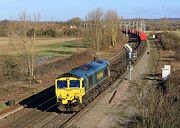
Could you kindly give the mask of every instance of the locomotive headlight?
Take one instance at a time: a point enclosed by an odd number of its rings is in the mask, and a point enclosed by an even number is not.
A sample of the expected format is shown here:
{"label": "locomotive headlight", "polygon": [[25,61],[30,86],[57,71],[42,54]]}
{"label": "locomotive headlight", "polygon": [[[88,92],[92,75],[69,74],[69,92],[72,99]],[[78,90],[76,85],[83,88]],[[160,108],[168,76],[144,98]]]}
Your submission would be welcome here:
{"label": "locomotive headlight", "polygon": [[62,96],[61,95],[57,98],[60,100],[62,100]]}
{"label": "locomotive headlight", "polygon": [[74,96],[74,99],[79,99],[79,96]]}

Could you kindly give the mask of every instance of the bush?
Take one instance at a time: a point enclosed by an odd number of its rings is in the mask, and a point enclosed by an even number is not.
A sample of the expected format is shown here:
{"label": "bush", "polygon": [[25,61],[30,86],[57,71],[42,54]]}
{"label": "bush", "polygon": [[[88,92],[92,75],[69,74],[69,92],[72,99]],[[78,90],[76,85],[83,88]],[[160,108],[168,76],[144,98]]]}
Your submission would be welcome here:
{"label": "bush", "polygon": [[44,37],[45,36],[50,37],[56,37],[56,31],[51,29],[49,29],[43,32]]}
{"label": "bush", "polygon": [[34,33],[34,31],[35,31],[35,35],[39,37],[41,36],[52,37],[56,37],[57,33],[56,31],[52,29],[42,30],[36,30],[36,32],[34,29],[30,29],[27,33],[28,37],[33,37]]}
{"label": "bush", "polygon": [[175,51],[176,55],[175,53],[175,58],[176,60],[180,60],[180,55],[179,57],[180,51],[179,52],[180,44],[180,37],[175,34],[176,33],[170,32],[165,32],[163,33],[159,35],[158,34],[158,38],[159,38],[161,43],[162,43],[164,49],[167,50]]}
{"label": "bush", "polygon": [[79,37],[81,34],[81,29],[65,29],[63,33],[65,36],[74,37]]}
{"label": "bush", "polygon": [[[169,77],[163,84],[159,87],[156,84],[153,86],[148,85],[146,82],[139,85],[137,85],[133,88],[134,90],[132,100],[135,107],[137,111],[137,116],[135,117],[139,117],[142,119],[140,120],[136,120],[135,126],[133,127],[140,128],[138,127],[147,128],[176,128],[180,126],[180,92],[180,77],[179,72],[173,72]],[[162,89],[162,87],[167,89]],[[154,87],[158,87],[159,88],[156,88]]]}
{"label": "bush", "polygon": [[11,56],[6,55],[5,57],[4,55],[4,61],[2,67],[2,72],[4,79],[11,80],[20,79],[22,76],[21,69],[22,69],[18,61],[18,58]]}

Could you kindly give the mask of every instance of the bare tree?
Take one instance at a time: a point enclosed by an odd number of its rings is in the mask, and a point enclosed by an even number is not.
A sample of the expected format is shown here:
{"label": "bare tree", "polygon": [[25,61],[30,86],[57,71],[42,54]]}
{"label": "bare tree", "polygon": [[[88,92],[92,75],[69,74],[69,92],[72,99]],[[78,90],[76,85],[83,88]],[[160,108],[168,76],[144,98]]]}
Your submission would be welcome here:
{"label": "bare tree", "polygon": [[[27,73],[28,77],[33,78],[34,76],[34,69],[35,51],[35,43],[37,23],[39,21],[40,17],[40,15],[38,14],[29,15],[24,11],[19,14],[19,21],[21,25],[20,26],[18,29],[18,30],[12,27],[15,27],[12,25],[9,33],[10,41],[10,43],[13,48],[18,55],[18,56],[22,58],[22,65],[24,65]],[[28,34],[30,30],[33,30],[33,34],[32,35],[28,35]]]}
{"label": "bare tree", "polygon": [[31,51],[32,56],[31,59],[31,68],[30,72],[31,70],[30,76],[32,76],[33,78],[34,74],[34,67],[35,53],[35,45],[36,33],[38,25],[38,23],[40,19],[40,14],[39,13],[37,14],[34,13],[33,16],[32,29],[34,29],[33,36],[32,46]]}
{"label": "bare tree", "polygon": [[114,47],[117,41],[118,32],[120,29],[120,19],[116,11],[112,10],[108,10],[106,14],[106,17],[107,27],[110,31],[111,37],[111,43],[113,47]]}
{"label": "bare tree", "polygon": [[91,12],[87,14],[86,19],[86,24],[88,32],[87,34],[88,38],[92,41],[94,46],[95,46],[97,52],[99,52],[101,47],[101,44],[103,39],[103,35],[104,19],[104,11],[99,8],[95,10],[94,10]]}
{"label": "bare tree", "polygon": [[84,25],[87,31],[86,36],[89,40],[89,41],[93,43],[95,47],[97,52],[101,51],[99,50],[104,50],[108,48],[109,46],[113,46],[114,47],[117,42],[121,41],[121,43],[127,42],[126,41],[126,40],[123,36],[121,30],[121,19],[118,15],[116,11],[112,10],[107,10],[109,11],[105,12],[102,10],[98,8],[99,9],[94,10],[91,12],[87,14],[86,18],[85,25]]}
{"label": "bare tree", "polygon": [[74,25],[78,27],[80,27],[82,23],[82,21],[79,17],[75,17],[71,19],[66,22],[70,23],[70,25]]}

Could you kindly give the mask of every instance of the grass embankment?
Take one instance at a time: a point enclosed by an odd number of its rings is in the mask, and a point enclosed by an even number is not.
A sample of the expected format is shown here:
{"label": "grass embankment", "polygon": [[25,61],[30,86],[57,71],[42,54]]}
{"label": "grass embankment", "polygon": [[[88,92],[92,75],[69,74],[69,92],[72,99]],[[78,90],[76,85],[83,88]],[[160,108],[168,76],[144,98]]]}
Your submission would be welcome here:
{"label": "grass embankment", "polygon": [[[162,33],[159,38],[159,42],[155,42],[161,44],[162,48],[160,52],[159,60],[159,64],[167,64],[167,62],[171,64],[173,70],[171,72],[170,76],[164,81],[153,81],[145,80],[140,83],[136,84],[133,88],[133,95],[132,97],[133,105],[137,111],[137,113],[134,118],[134,123],[133,127],[138,128],[146,127],[149,128],[156,128],[154,127],[163,128],[175,128],[179,127],[180,121],[180,92],[179,94],[180,88],[180,77],[179,73],[180,73],[179,69],[175,69],[172,64],[172,62],[177,64],[179,63],[179,59],[177,56],[180,38],[175,35],[176,34],[170,33]],[[175,54],[163,54],[162,53],[171,51],[175,52]],[[158,66],[158,68],[162,68],[163,65]],[[153,63],[152,66],[154,65]]]}
{"label": "grass embankment", "polygon": [[[30,85],[23,79],[24,77],[16,80],[15,78],[11,80],[4,76],[8,73],[6,73],[3,72],[5,67],[4,64],[3,66],[5,60],[4,60],[6,55],[10,55],[10,59],[14,60],[16,56],[15,52],[12,52],[13,50],[9,42],[9,38],[0,38],[0,66],[0,77],[1,79],[0,84],[1,82],[0,88],[1,86],[0,95],[0,111],[6,109],[7,107],[4,103],[9,99],[15,99],[16,103],[26,97],[38,92],[51,85],[52,85],[52,82],[45,82],[49,84],[44,83],[41,85],[34,86]],[[37,39],[35,45],[35,49],[37,57],[46,56],[62,56],[65,58],[72,55],[73,54],[79,53],[85,50],[89,46],[88,44],[84,44],[81,39],[71,38],[57,38],[49,39],[45,38],[43,39]],[[45,73],[47,73],[51,71],[56,67],[61,65],[58,57],[58,59],[50,59],[49,62],[51,66],[46,65],[43,67],[47,70],[48,69],[50,70]],[[17,70],[8,70],[8,72],[9,73],[13,73]],[[68,63],[65,64],[67,65],[60,67],[63,68],[68,67]],[[58,61],[58,63],[51,63],[55,61]],[[11,62],[10,66],[13,66]],[[8,74],[9,75],[12,76],[12,74]],[[58,70],[59,74],[60,70]],[[16,69],[19,70],[19,68]]]}

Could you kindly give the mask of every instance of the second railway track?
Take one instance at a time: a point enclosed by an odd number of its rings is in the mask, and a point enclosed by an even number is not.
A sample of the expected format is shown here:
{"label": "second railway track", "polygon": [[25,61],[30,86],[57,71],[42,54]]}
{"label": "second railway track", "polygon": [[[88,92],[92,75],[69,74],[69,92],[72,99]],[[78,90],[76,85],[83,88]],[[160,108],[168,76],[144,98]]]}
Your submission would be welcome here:
{"label": "second railway track", "polygon": [[[81,113],[88,111],[89,107],[94,104],[95,104],[99,97],[103,96],[103,93],[102,93],[93,101],[86,107],[84,109],[77,113],[59,113],[56,106],[54,105],[56,104],[55,95],[52,95],[52,91],[51,94],[46,94],[46,98],[39,99],[35,102],[33,104],[35,105],[31,108],[28,108],[28,104],[27,107],[19,112],[12,115],[11,116],[10,118],[17,117],[17,120],[10,122],[3,126],[5,128],[34,128],[48,128],[53,127],[51,128],[58,127],[63,127],[68,122]],[[116,55],[109,60],[110,61],[110,65],[112,84],[118,79],[126,72],[125,53],[126,52],[121,52],[117,55]],[[138,51],[138,57],[139,55],[140,57],[144,50],[144,45],[143,47],[141,43],[134,43],[133,42],[132,47]],[[8,121],[9,116],[4,120]],[[18,113],[22,115],[18,118]],[[38,101],[41,101],[39,105],[38,102]]]}

